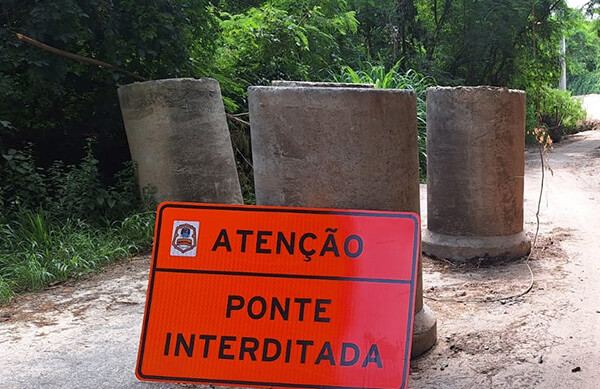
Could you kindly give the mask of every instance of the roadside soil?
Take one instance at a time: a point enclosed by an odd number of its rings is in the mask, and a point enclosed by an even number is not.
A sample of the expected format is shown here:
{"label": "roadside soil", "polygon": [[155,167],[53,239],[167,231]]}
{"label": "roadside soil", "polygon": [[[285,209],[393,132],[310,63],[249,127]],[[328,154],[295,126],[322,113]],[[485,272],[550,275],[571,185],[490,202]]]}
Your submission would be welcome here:
{"label": "roadside soil", "polygon": [[[423,257],[425,302],[435,311],[438,322],[438,343],[429,353],[411,363],[410,388],[599,388],[600,376],[600,241],[597,236],[600,229],[600,131],[588,131],[571,137],[557,145],[547,161],[553,173],[546,169],[540,214],[539,234],[531,259],[499,263],[472,263],[460,265]],[[99,273],[51,287],[42,292],[18,296],[8,305],[0,307],[0,388],[177,388],[183,385],[138,382],[133,375],[144,307],[150,257],[136,257],[107,267]],[[525,202],[525,229],[533,240],[536,230],[536,216],[542,172],[537,148],[526,151]],[[422,185],[422,219],[426,222],[425,189]],[[534,282],[528,292],[516,298],[504,298],[529,290],[532,273]]]}
{"label": "roadside soil", "polygon": [[[598,388],[600,379],[600,242],[597,235],[600,230],[600,131],[589,131],[574,135],[557,145],[545,163],[551,170],[545,170],[544,189],[541,200],[539,235],[530,260],[489,265],[474,263],[461,266],[424,257],[424,299],[436,313],[438,320],[438,343],[434,349],[411,364],[411,388]],[[538,148],[529,148],[526,153],[525,202],[525,229],[533,240],[537,224],[535,216],[539,199],[542,170]],[[520,297],[502,300],[504,296],[520,295],[531,283],[531,273],[534,279],[531,291]]]}

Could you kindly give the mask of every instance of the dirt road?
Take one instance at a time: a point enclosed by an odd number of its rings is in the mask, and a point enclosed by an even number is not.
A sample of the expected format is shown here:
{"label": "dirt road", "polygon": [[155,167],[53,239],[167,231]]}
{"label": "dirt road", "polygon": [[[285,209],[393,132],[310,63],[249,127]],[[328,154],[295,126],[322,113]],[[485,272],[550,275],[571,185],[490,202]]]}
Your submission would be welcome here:
{"label": "dirt road", "polygon": [[[489,302],[471,302],[517,294],[530,286],[530,273],[524,261],[491,266],[459,266],[424,258],[425,297],[438,316],[438,343],[432,351],[412,363],[410,388],[597,388],[600,377],[600,242],[597,235],[600,230],[600,131],[577,134],[557,147],[549,158],[554,175],[546,177],[546,188],[542,199],[540,234],[537,247],[530,262],[534,277],[532,290],[520,298]],[[41,293],[18,297],[9,305],[0,308],[0,388],[175,388],[181,385],[140,383],[133,375],[143,311],[149,264],[149,258],[135,258],[110,267],[86,279],[57,286]],[[539,157],[533,148],[526,153],[525,228],[533,236],[541,175]]]}
{"label": "dirt road", "polygon": [[[490,299],[517,294],[530,284],[530,273],[524,261],[484,268],[452,266],[426,259],[424,273],[425,295],[438,317],[438,344],[432,352],[412,364],[411,388],[599,388],[600,378],[600,243],[600,131],[577,134],[556,147],[549,160],[553,175],[547,171],[540,215],[541,222],[538,243],[530,261],[534,277],[533,289],[522,297],[505,301],[484,303],[470,301],[480,299]],[[525,229],[532,234],[536,229],[535,217],[541,177],[540,159],[534,148],[526,153],[525,208]]]}

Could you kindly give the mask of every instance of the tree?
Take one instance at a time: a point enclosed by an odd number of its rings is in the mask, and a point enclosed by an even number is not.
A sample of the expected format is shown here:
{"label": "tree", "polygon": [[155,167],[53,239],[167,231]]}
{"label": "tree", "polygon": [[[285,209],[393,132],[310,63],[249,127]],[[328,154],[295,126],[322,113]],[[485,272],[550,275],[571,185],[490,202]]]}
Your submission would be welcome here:
{"label": "tree", "polygon": [[536,34],[540,46],[539,59],[544,62],[544,69],[549,69],[548,63],[558,60],[558,50],[550,50],[556,38],[565,27],[562,23],[566,5],[565,0],[535,0],[533,10],[531,1],[515,0],[498,1],[492,0],[387,0],[382,1],[354,0],[353,4],[357,12],[356,16],[360,23],[359,35],[369,58],[381,60],[387,68],[393,65],[397,57],[403,57],[403,67],[414,68],[433,76],[442,84],[517,86],[524,78],[519,75],[524,58],[532,57],[532,16],[536,18]]}
{"label": "tree", "polygon": [[585,18],[578,10],[574,10],[573,13],[574,22],[567,32],[567,63],[568,89],[576,95],[595,93],[600,93],[600,38],[597,33],[596,22]]}
{"label": "tree", "polygon": [[[24,141],[54,145],[46,149],[38,147],[38,154],[47,161],[62,157],[68,161],[78,161],[83,155],[84,138],[91,135],[100,139],[99,148],[122,157],[108,159],[117,167],[128,155],[116,91],[117,85],[133,81],[130,77],[79,63],[44,52],[18,41],[14,32],[22,33],[49,45],[84,56],[98,59],[125,68],[146,78],[160,78],[178,76],[190,76],[211,63],[214,50],[214,34],[219,30],[216,21],[208,8],[208,0],[158,0],[143,3],[133,0],[38,0],[26,2],[7,0],[2,3],[2,28],[0,32],[0,119],[15,128],[8,142],[15,144]],[[116,147],[120,152],[108,151]]]}
{"label": "tree", "polygon": [[258,7],[252,7],[239,14],[220,12],[222,34],[219,43],[215,70],[226,95],[234,98],[229,100],[229,110],[235,110],[237,105],[244,105],[245,91],[249,85],[264,85],[275,79],[289,79],[304,80],[325,78],[331,68],[343,64],[344,60],[340,55],[340,42],[345,35],[357,32],[357,22],[352,11],[348,10],[346,0],[317,1],[313,0],[294,1],[290,0],[270,0],[264,2]]}

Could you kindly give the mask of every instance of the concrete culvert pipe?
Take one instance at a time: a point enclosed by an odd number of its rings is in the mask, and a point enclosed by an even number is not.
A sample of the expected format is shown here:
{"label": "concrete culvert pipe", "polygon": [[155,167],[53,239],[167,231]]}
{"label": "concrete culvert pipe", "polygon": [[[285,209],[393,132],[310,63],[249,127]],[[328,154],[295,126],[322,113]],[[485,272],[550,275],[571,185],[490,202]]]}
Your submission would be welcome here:
{"label": "concrete culvert pipe", "polygon": [[523,232],[524,157],[526,96],[523,91],[489,87],[434,87],[427,90],[427,151],[428,155],[427,192],[427,228],[424,232],[422,245],[424,253],[435,257],[456,260],[466,260],[474,258],[518,258],[528,254],[530,250],[530,241]]}
{"label": "concrete culvert pipe", "polygon": [[332,87],[363,88],[368,88],[373,89],[375,85],[366,83],[349,83],[327,82],[296,81],[278,80],[273,80],[271,83],[272,86],[297,87]]}
{"label": "concrete culvert pipe", "polygon": [[139,184],[142,189],[148,185],[154,188],[156,192],[154,196],[157,201],[187,201],[241,204],[243,200],[219,85],[215,79],[169,79],[135,83],[120,87],[118,93],[132,159],[137,163]]}
{"label": "concrete culvert pipe", "polygon": [[[416,97],[413,91],[400,90],[336,87],[302,86],[249,87],[249,101],[254,172],[257,204],[266,205],[353,209],[407,211],[419,213],[419,175],[417,141]],[[421,270],[419,266],[412,355],[417,356],[429,349],[436,341],[436,321],[433,312],[423,304]]]}

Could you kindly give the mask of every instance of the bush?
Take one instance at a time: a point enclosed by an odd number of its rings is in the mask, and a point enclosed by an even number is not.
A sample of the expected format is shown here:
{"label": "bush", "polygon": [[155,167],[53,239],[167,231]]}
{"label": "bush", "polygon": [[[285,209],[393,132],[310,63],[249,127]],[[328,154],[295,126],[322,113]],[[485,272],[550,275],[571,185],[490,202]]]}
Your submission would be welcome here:
{"label": "bush", "polygon": [[11,149],[4,153],[0,162],[0,205],[4,206],[0,219],[0,302],[6,301],[16,292],[39,289],[49,284],[85,274],[109,262],[151,249],[153,234],[154,212],[145,210],[150,202],[141,200],[135,181],[135,170],[133,164],[129,164],[118,173],[113,186],[106,186],[100,180],[98,160],[94,157],[93,142],[89,141],[85,156],[77,166],[65,166],[60,162],[55,162],[48,170],[36,167],[31,146],[21,150]]}
{"label": "bush", "polygon": [[578,75],[570,75],[568,87],[570,91],[572,91],[574,95],[578,95],[595,94],[600,92],[600,79],[599,74],[589,73]]}
{"label": "bush", "polygon": [[2,176],[0,183],[0,202],[4,207],[5,216],[24,211],[42,209],[51,216],[59,216],[65,218],[78,218],[93,223],[109,223],[133,212],[143,210],[143,202],[140,198],[135,180],[135,169],[133,163],[129,162],[115,176],[113,186],[105,186],[100,179],[99,161],[95,158],[93,150],[93,141],[89,140],[85,155],[77,166],[73,165],[66,166],[60,161],[56,161],[49,169],[43,169],[36,166],[32,148],[29,146],[22,150],[10,149],[2,155],[3,160],[0,164],[0,172]]}
{"label": "bush", "polygon": [[0,171],[2,179],[0,183],[0,204],[3,208],[3,213],[5,216],[17,207],[32,208],[43,202],[46,196],[46,185],[42,170],[37,168],[33,158],[31,144],[21,151],[10,149],[2,155],[2,159],[0,162]]}
{"label": "bush", "polygon": [[[580,120],[584,119],[586,115],[585,111],[582,107],[581,101],[572,97],[571,92],[545,87],[540,91],[540,104],[539,109],[541,128],[548,133],[554,142],[560,141],[564,135],[576,132]],[[531,98],[528,102],[527,111],[527,129],[528,133],[527,138],[528,142],[532,142],[534,137],[533,134],[534,129],[538,127],[538,119],[535,104],[535,99]],[[528,89],[528,96],[536,96],[534,91]]]}

